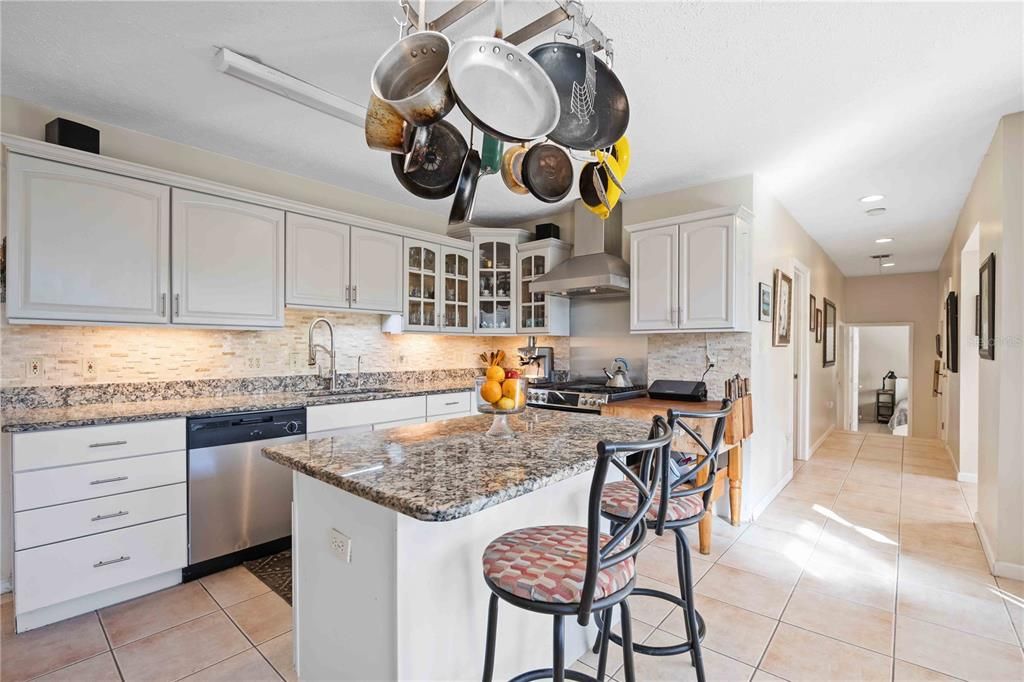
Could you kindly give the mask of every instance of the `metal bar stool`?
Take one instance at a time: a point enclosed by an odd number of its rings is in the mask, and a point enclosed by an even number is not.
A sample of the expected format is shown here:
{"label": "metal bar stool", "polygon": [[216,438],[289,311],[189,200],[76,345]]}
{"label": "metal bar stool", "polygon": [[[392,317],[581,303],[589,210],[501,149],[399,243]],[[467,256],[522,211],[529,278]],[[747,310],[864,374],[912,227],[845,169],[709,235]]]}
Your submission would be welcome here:
{"label": "metal bar stool", "polygon": [[[714,412],[691,412],[669,409],[667,420],[673,433],[677,425],[698,444],[706,456],[694,467],[677,474],[678,468],[672,460],[671,447],[665,449],[660,469],[660,477],[652,505],[645,514],[645,525],[661,537],[667,529],[675,535],[677,570],[680,592],[679,596],[649,588],[635,588],[632,594],[664,599],[683,608],[687,639],[681,643],[665,646],[654,646],[632,643],[624,644],[625,639],[610,632],[610,612],[598,613],[596,618],[600,632],[594,647],[603,660],[609,639],[624,648],[624,653],[630,649],[644,655],[667,656],[689,652],[699,682],[706,681],[700,645],[707,627],[694,606],[691,555],[683,529],[698,524],[709,510],[711,494],[715,481],[717,459],[725,431],[726,418],[732,408],[731,400],[723,400],[721,409]],[[601,514],[612,522],[612,533],[621,524],[634,517],[637,506],[631,491],[617,482],[605,486]],[[683,420],[689,418],[716,418],[711,445],[707,444],[697,432]],[[707,482],[696,486],[696,478],[706,467],[709,471]]]}
{"label": "metal bar stool", "polygon": [[[622,640],[627,643],[625,661],[627,682],[634,682],[629,609],[626,600],[634,587],[636,578],[634,557],[643,545],[647,529],[643,519],[651,507],[661,467],[671,446],[672,429],[661,415],[654,417],[650,440],[637,442],[598,443],[596,464],[588,502],[588,526],[539,526],[510,531],[490,543],[483,554],[484,580],[492,592],[489,605],[483,680],[489,682],[493,676],[499,598],[520,608],[553,616],[553,667],[523,673],[513,678],[513,682],[551,678],[558,682],[568,679],[584,682],[596,682],[595,678],[564,668],[564,616],[575,616],[581,625],[588,626],[592,612],[606,611],[618,603],[622,614]],[[610,464],[622,472],[631,488],[635,512],[620,519],[612,535],[601,532],[601,501]],[[629,455],[637,455],[641,458],[638,476],[623,461]],[[606,665],[606,650],[600,656],[599,678],[603,678]]]}

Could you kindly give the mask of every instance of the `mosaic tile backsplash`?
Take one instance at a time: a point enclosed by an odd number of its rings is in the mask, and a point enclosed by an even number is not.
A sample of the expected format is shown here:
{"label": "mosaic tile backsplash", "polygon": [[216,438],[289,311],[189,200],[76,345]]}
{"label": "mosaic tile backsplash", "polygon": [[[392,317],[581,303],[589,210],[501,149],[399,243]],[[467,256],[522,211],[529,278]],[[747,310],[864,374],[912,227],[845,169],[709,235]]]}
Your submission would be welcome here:
{"label": "mosaic tile backsplash", "polygon": [[709,332],[704,333],[654,334],[648,336],[648,383],[661,379],[698,380],[705,369],[707,355],[712,357],[716,366],[707,372],[706,381],[709,399],[720,399],[724,397],[724,381],[738,373],[745,378],[751,375],[751,334],[743,332]]}

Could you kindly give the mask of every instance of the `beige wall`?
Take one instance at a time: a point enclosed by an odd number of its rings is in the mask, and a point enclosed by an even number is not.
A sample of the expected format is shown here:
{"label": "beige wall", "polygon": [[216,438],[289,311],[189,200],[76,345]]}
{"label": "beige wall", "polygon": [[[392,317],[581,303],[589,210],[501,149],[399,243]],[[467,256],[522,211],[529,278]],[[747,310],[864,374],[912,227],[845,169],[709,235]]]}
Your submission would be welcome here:
{"label": "beige wall", "polygon": [[913,323],[912,375],[911,398],[913,412],[910,435],[918,437],[935,437],[938,432],[938,401],[932,394],[933,363],[936,358],[934,338],[939,329],[939,281],[937,272],[847,278],[846,291],[846,312],[840,316],[846,324],[873,323]]}
{"label": "beige wall", "polygon": [[[1024,306],[1021,299],[1024,286],[1024,111],[1001,118],[962,208],[953,235],[938,271],[942,282],[951,277],[954,291],[964,292],[961,276],[961,253],[976,226],[979,230],[979,257],[982,262],[991,254],[996,255],[996,351],[994,360],[981,359],[978,364],[977,467],[979,505],[976,520],[992,569],[998,574],[1024,580],[1024,459],[1020,454],[1020,443],[1024,441],[1024,402],[1021,398],[1021,388],[1024,384]],[[955,375],[948,388],[950,394],[951,450],[959,452],[960,423],[970,423],[959,414],[962,377]],[[961,343],[961,355],[976,352],[967,344]],[[961,313],[974,307],[961,300]]]}

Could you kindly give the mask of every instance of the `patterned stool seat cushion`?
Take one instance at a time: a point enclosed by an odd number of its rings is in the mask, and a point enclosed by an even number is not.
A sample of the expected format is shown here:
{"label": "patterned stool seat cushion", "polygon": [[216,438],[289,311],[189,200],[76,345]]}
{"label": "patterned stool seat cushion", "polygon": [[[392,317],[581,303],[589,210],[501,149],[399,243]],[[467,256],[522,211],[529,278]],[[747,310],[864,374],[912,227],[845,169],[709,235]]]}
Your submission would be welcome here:
{"label": "patterned stool seat cushion", "polygon": [[[606,484],[604,488],[602,498],[602,512],[625,518],[629,518],[635,512],[637,504],[637,487],[631,482],[626,480]],[[691,495],[678,498],[670,498],[667,510],[666,521],[676,521],[686,519],[703,513],[704,509],[701,495]],[[660,503],[660,486],[646,515],[649,520],[656,520]]]}
{"label": "patterned stool seat cushion", "polygon": [[[485,577],[499,588],[516,596],[536,602],[573,604],[580,602],[586,570],[587,548],[587,529],[583,527],[555,525],[524,528],[508,532],[491,542],[483,553],[483,570]],[[633,557],[602,570],[599,574],[594,599],[599,600],[624,588],[634,576],[635,569]],[[601,547],[612,539],[608,534],[601,534]]]}

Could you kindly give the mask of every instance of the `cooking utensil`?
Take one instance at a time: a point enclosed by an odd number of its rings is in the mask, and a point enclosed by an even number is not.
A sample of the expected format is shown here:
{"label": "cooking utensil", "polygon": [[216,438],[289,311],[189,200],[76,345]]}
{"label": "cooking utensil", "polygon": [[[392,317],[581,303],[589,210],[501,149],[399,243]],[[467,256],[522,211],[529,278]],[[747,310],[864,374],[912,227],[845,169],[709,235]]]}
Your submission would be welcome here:
{"label": "cooking utensil", "polygon": [[429,146],[430,133],[432,126],[419,127],[406,124],[404,139],[404,172],[409,173],[419,169],[425,161]]}
{"label": "cooking utensil", "polygon": [[591,162],[584,166],[579,179],[579,186],[580,196],[586,208],[603,219],[607,219],[621,197],[622,191],[619,185],[611,179],[615,176],[621,177],[622,173],[615,159],[610,155],[605,154],[600,161]]}
{"label": "cooking utensil", "polygon": [[481,170],[482,174],[487,175],[498,173],[501,167],[503,151],[503,142],[485,133],[483,141],[481,153]]}
{"label": "cooking utensil", "polygon": [[627,137],[623,136],[613,145],[612,154],[618,163],[623,176],[628,172],[631,159],[631,148]]}
{"label": "cooking utensil", "polygon": [[522,180],[522,169],[523,159],[528,149],[525,145],[517,145],[506,150],[502,158],[501,171],[502,178],[507,188],[517,194],[524,195],[529,193]]}
{"label": "cooking utensil", "polygon": [[405,154],[392,154],[391,158],[393,170],[400,183],[413,194],[424,199],[441,199],[452,195],[456,190],[464,160],[469,148],[461,134],[453,125],[443,120],[431,126],[428,139],[424,148],[421,161],[414,171],[405,171]]}
{"label": "cooking utensil", "polygon": [[546,143],[533,146],[526,153],[523,160],[522,171],[523,183],[534,197],[546,203],[556,203],[567,196],[573,185],[573,169],[571,160],[566,152],[558,146]]}
{"label": "cooking utensil", "polygon": [[397,41],[381,56],[374,67],[371,78],[371,89],[374,95],[393,107],[406,121],[417,126],[428,126],[440,120],[456,105],[448,70],[451,53],[451,41],[440,32],[420,30]]}
{"label": "cooking utensil", "polygon": [[502,39],[501,24],[501,0],[496,0],[497,16],[495,37],[473,37],[459,41],[452,50],[448,66],[448,71],[455,96],[462,111],[473,124],[494,137],[507,142],[524,142],[543,137],[549,133],[559,120],[560,112],[559,97],[548,75],[524,51]]}
{"label": "cooking utensil", "polygon": [[607,378],[606,387],[625,388],[632,387],[633,384],[628,375],[628,362],[623,357],[616,357],[613,366],[614,373],[609,373],[607,369],[603,367],[603,371]]}
{"label": "cooking utensil", "polygon": [[395,153],[400,153],[404,152],[405,121],[395,109],[375,95],[371,94],[364,125],[365,141],[370,148]]}
{"label": "cooking utensil", "polygon": [[472,212],[480,171],[481,160],[478,152],[474,149],[470,148],[464,159],[458,179],[455,191],[455,198],[449,214],[449,224],[452,225],[468,221]]}
{"label": "cooking utensil", "polygon": [[531,50],[529,54],[550,77],[560,100],[560,114],[557,124],[547,135],[551,141],[573,149],[588,151],[608,147],[621,138],[628,127],[629,107],[627,96],[619,79],[603,61],[595,59],[596,82],[593,106],[594,111],[587,121],[582,121],[572,110],[573,83],[585,83],[587,67],[585,49],[563,42],[552,42],[540,45]]}

